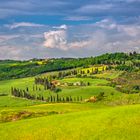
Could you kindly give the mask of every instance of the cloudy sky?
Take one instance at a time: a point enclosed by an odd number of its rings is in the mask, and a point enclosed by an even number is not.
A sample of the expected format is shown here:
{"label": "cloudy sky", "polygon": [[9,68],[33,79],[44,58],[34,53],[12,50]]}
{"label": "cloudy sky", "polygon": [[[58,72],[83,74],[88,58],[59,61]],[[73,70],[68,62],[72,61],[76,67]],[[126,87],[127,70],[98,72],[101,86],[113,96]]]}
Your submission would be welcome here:
{"label": "cloudy sky", "polygon": [[37,58],[60,57],[81,57],[94,56],[102,54],[108,52],[125,52],[136,51],[140,53],[140,0],[0,0],[0,59],[26,59]]}

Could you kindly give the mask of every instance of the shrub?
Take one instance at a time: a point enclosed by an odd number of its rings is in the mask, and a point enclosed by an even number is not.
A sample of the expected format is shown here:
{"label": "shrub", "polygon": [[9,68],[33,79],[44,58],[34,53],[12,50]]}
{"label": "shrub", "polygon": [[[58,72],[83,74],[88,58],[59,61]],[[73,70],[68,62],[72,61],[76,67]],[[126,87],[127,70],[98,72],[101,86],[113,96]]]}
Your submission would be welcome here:
{"label": "shrub", "polygon": [[63,90],[59,88],[55,88],[53,91],[56,93],[61,92]]}
{"label": "shrub", "polygon": [[140,90],[140,86],[138,85],[136,85],[132,87],[134,88],[132,89],[136,90]]}
{"label": "shrub", "polygon": [[105,92],[104,94],[104,92],[100,92],[98,96],[97,94],[97,100],[102,100],[104,97]]}
{"label": "shrub", "polygon": [[77,74],[76,76],[77,78],[81,78],[81,74]]}
{"label": "shrub", "polygon": [[6,94],[2,93],[1,95],[0,93],[0,96],[8,96],[8,94]]}

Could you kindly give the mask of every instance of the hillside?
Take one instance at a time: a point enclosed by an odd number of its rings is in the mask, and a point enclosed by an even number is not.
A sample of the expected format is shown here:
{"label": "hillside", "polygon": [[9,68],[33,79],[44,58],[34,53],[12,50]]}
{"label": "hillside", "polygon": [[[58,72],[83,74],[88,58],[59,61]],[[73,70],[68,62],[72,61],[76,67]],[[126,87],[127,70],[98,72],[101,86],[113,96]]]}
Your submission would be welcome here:
{"label": "hillside", "polygon": [[139,65],[140,63],[139,54],[134,53],[128,54],[121,53],[107,54],[96,57],[73,59],[73,58],[41,60],[34,59],[29,61],[18,61],[6,60],[0,62],[1,67],[0,82],[0,139],[5,140],[9,139],[14,140],[51,140],[55,139],[62,140],[90,140],[88,139],[95,140],[97,139],[102,140],[136,140],[140,138],[139,132],[140,98],[140,69]]}
{"label": "hillside", "polygon": [[[46,59],[48,60],[40,59],[34,59],[26,61],[22,61],[6,60],[1,60],[0,63],[0,80],[11,79],[20,78],[38,75],[39,74],[47,72],[64,70],[69,69],[80,67],[87,67],[90,65],[97,65],[101,64],[112,65],[121,65],[115,69],[128,70],[132,71],[135,67],[139,67],[140,65],[140,54],[138,54],[134,52],[134,53],[127,54],[123,53],[106,54],[99,56],[95,57],[83,58],[69,58],[51,59]],[[136,66],[132,69],[132,65]]]}
{"label": "hillside", "polygon": [[0,125],[0,139],[5,140],[9,139],[12,140],[47,140],[52,140],[56,139],[61,140],[76,140],[74,139],[81,140],[90,140],[88,139],[94,140],[98,139],[99,140],[136,140],[140,139],[139,130],[140,132],[139,122],[140,124],[140,105],[134,105],[132,106],[128,106],[116,107],[97,109],[91,109],[84,111],[77,112],[66,114],[54,115],[46,117],[42,117],[33,119],[28,119],[20,121],[1,124]]}

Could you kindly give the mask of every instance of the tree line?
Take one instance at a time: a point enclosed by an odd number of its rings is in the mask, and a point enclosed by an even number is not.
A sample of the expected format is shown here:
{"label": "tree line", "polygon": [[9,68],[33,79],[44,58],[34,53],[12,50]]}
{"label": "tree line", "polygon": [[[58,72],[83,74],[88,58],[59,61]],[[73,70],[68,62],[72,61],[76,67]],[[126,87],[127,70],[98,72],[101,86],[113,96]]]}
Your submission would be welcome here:
{"label": "tree line", "polygon": [[[10,60],[0,61],[0,64],[2,64],[0,68],[0,74],[1,72],[0,79],[1,80],[5,79],[18,78],[30,76],[34,76],[45,72],[55,71],[58,71],[80,67],[88,67],[89,65],[104,64],[108,65],[112,64],[116,64],[121,65],[119,64],[126,62],[124,61],[140,60],[140,54],[136,53],[137,52],[133,52],[128,54],[124,53],[104,54],[100,56],[84,58],[67,58],[53,59],[48,59],[46,64],[40,65],[37,62],[40,60],[36,59],[25,61],[12,61]],[[46,60],[41,60],[44,61]]]}
{"label": "tree line", "polygon": [[31,95],[29,92],[29,88],[28,87],[24,90],[19,89],[17,88],[11,87],[11,95],[15,97],[18,97],[31,100],[37,100],[41,101],[55,103],[55,102],[58,103],[64,102],[62,103],[71,102],[79,102],[83,101],[83,100],[82,96],[73,97],[69,96],[63,97],[59,96],[59,94],[54,95],[56,96],[50,95],[49,97],[45,98],[43,97],[45,96],[39,95],[37,96],[34,94]]}

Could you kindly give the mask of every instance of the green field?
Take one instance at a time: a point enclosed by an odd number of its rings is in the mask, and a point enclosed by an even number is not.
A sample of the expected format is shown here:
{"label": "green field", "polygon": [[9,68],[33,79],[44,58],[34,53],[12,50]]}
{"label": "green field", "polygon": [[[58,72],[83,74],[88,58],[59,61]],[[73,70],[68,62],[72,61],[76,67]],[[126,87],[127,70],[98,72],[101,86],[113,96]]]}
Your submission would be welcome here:
{"label": "green field", "polygon": [[[136,94],[128,94],[120,92],[117,88],[111,85],[112,80],[119,78],[124,71],[106,70],[108,71],[103,71],[90,77],[65,77],[56,80],[61,84],[57,87],[62,90],[56,94],[56,93],[50,90],[44,90],[44,87],[42,85],[38,85],[41,91],[33,91],[34,79],[36,77],[32,77],[16,79],[0,81],[0,140],[64,140],[127,140],[135,140],[140,139],[140,116],[140,92]],[[60,97],[66,97],[70,96],[73,98],[78,97],[82,97],[83,101],[78,102],[64,103],[53,103],[36,100],[29,100],[11,96],[11,87],[15,87],[21,89],[26,89],[28,86],[30,94],[41,95],[45,97],[43,98],[47,98],[51,95],[55,97],[58,93]],[[104,93],[104,95],[101,99],[96,102],[89,103],[85,102],[85,99],[89,99],[91,97],[97,97],[100,93]],[[73,85],[69,86],[64,84],[73,83],[78,83],[76,82],[89,83],[89,86],[83,86]],[[51,72],[44,74],[38,75],[43,77],[49,75],[58,73],[56,72]]]}
{"label": "green field", "polygon": [[100,78],[108,78],[112,79],[117,78],[121,73],[122,75],[123,71],[117,71],[113,70],[115,71],[106,71],[102,73],[94,75],[97,77]]}
{"label": "green field", "polygon": [[[69,91],[72,96],[79,94],[85,98],[89,97],[95,94],[98,94],[102,89],[101,84],[104,85],[105,85],[109,82],[107,80],[101,79],[82,78],[68,78],[60,80],[60,82],[76,82],[81,81],[86,82],[90,82],[91,85],[87,87],[60,87],[62,88],[62,92],[60,92],[60,95],[64,96],[68,96],[65,94],[69,94]],[[31,93],[34,94],[35,94],[33,90],[32,89],[34,82],[34,78],[25,78],[21,79],[13,80],[4,81],[0,81],[0,92],[3,93],[10,94],[10,90],[12,86],[22,89],[29,87],[30,90],[31,88]],[[37,94],[42,94],[46,97],[51,95],[50,94],[54,95],[56,94],[48,90],[47,91],[42,88],[44,87],[40,85],[41,91],[37,91],[36,95]],[[103,87],[105,90],[109,88],[109,89],[114,90],[106,86]]]}
{"label": "green field", "polygon": [[76,140],[74,139],[81,140],[132,140],[136,140],[140,139],[140,105],[132,105],[134,106],[130,106],[103,108],[94,109],[94,107],[90,110],[83,111],[72,113],[56,115],[49,116],[45,117],[41,117],[32,119],[23,120],[15,122],[5,123],[1,123],[0,126],[0,139],[5,140],[9,139],[12,140],[58,140]]}

